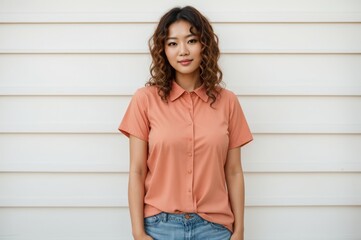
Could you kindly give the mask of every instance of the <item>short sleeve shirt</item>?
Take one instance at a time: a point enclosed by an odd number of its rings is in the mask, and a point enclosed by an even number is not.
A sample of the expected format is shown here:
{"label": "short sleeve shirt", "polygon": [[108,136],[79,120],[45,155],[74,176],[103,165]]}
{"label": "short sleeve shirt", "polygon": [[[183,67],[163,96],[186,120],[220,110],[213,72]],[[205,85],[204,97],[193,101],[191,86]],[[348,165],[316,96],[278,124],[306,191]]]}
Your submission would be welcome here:
{"label": "short sleeve shirt", "polygon": [[132,135],[148,142],[148,152],[147,165],[148,171],[145,181],[144,217],[152,216],[161,212],[176,213],[196,213],[206,220],[223,225],[233,232],[234,219],[226,186],[224,167],[226,162],[228,150],[242,146],[253,140],[251,132],[240,104],[236,95],[223,87],[211,108],[210,104],[211,100],[207,95],[204,84],[191,92],[187,92],[173,80],[172,87],[167,103],[160,99],[156,86],[148,86],[138,89],[132,98],[118,129],[128,137]]}

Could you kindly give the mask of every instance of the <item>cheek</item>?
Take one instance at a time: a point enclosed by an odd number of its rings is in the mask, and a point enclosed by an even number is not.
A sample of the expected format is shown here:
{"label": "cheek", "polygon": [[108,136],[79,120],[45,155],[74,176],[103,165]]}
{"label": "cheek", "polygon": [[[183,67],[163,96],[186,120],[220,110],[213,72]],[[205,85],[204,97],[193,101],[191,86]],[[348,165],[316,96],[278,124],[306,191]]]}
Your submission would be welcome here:
{"label": "cheek", "polygon": [[167,50],[166,48],[165,51],[164,50],[166,58],[169,59],[169,52]]}
{"label": "cheek", "polygon": [[202,54],[200,46],[199,49],[196,50],[196,54],[200,62],[201,60],[202,62]]}
{"label": "cheek", "polygon": [[197,49],[197,52],[200,57],[202,56],[202,50],[200,45]]}
{"label": "cheek", "polygon": [[174,57],[174,54],[172,50],[170,49],[165,49],[165,54],[169,62],[171,62]]}

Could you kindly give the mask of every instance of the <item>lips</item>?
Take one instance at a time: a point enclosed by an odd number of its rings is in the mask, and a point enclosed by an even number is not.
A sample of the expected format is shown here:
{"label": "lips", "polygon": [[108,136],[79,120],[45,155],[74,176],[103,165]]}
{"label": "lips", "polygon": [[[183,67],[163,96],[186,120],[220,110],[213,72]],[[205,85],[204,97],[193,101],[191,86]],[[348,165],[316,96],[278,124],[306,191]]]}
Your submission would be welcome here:
{"label": "lips", "polygon": [[190,59],[187,59],[183,60],[177,62],[180,63],[182,65],[188,65],[194,60]]}

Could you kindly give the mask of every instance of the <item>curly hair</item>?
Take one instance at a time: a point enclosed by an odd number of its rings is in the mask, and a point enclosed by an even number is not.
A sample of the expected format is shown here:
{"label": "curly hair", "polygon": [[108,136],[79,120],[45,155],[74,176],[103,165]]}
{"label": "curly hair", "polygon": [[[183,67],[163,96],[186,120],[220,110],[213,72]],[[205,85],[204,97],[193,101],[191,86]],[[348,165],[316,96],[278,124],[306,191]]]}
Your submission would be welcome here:
{"label": "curly hair", "polygon": [[[183,8],[175,7],[162,16],[154,33],[151,37],[148,42],[149,49],[152,57],[152,63],[150,67],[151,78],[147,81],[146,86],[156,86],[158,89],[158,93],[162,100],[166,101],[170,93],[172,85],[172,82],[175,78],[175,70],[170,64],[165,53],[165,41],[168,35],[169,27],[171,24],[180,20],[184,20],[190,23],[191,27],[190,31],[199,37],[201,45],[201,52],[202,58],[200,66],[200,80],[205,85],[206,93],[212,100],[210,106],[216,101],[222,79],[222,72],[218,64],[218,60],[220,56],[220,52],[218,44],[218,37],[214,32],[212,27],[208,20],[196,9],[190,6],[187,6]],[[193,27],[196,29],[196,33],[192,32]]]}

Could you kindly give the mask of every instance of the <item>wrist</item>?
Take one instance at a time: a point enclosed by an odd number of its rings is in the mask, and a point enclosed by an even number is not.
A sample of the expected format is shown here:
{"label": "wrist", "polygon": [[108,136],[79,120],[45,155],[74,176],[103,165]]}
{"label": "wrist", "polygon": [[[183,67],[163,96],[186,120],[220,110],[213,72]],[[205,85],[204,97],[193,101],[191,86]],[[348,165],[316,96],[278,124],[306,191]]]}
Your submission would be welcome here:
{"label": "wrist", "polygon": [[134,239],[142,239],[145,235],[146,237],[146,234],[144,230],[139,230],[141,231],[133,231],[132,236],[133,234]]}
{"label": "wrist", "polygon": [[243,240],[244,239],[244,235],[243,232],[238,231],[234,231],[232,234],[232,238],[230,239],[234,240],[232,239],[237,240],[235,239],[239,240]]}
{"label": "wrist", "polygon": [[244,233],[244,229],[242,228],[235,228],[233,232],[233,234],[240,235],[242,235],[242,237]]}

